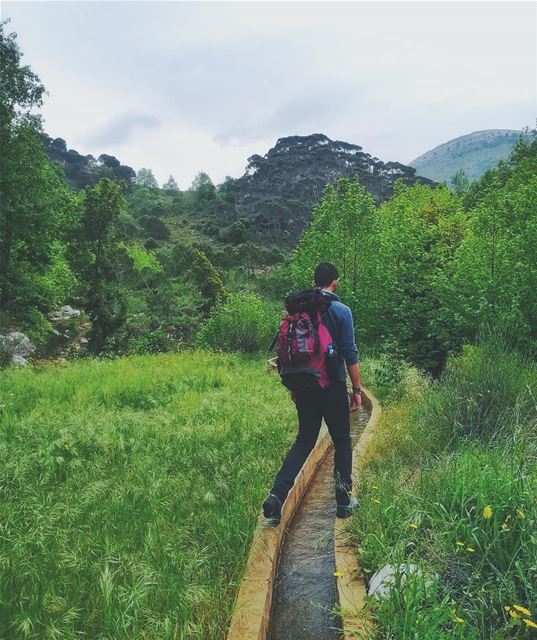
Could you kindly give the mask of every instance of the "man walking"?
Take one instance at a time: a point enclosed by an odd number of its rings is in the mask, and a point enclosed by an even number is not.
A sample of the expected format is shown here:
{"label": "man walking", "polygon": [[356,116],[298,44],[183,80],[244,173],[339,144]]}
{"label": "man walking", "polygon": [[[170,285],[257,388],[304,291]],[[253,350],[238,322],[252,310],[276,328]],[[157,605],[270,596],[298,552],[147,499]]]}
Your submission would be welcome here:
{"label": "man walking", "polygon": [[325,313],[324,322],[332,337],[339,355],[335,374],[328,387],[316,389],[305,389],[293,392],[292,397],[296,406],[299,424],[297,438],[288,453],[276,477],[272,488],[263,505],[264,515],[271,524],[277,524],[280,520],[282,506],[297,475],[316,442],[323,418],[326,423],[335,447],[334,466],[335,488],[337,506],[336,517],[345,518],[350,516],[358,501],[350,495],[352,487],[352,447],[350,433],[349,398],[346,385],[346,368],[351,379],[350,410],[355,411],[361,407],[361,390],[360,369],[355,341],[352,314],[349,307],[340,302],[339,297],[335,294],[339,281],[338,271],[332,263],[322,262],[315,268],[313,286],[322,289],[323,295],[330,299],[330,305]]}

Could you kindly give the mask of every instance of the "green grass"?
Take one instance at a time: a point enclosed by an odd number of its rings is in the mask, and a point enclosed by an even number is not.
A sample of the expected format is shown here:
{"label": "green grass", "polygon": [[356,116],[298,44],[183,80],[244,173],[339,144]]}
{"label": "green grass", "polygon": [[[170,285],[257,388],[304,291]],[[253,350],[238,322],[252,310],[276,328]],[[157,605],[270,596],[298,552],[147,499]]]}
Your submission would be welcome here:
{"label": "green grass", "polygon": [[0,372],[0,638],[182,639],[223,639],[262,499],[295,432],[294,410],[276,376],[266,373],[263,360],[196,352],[42,366]]}
{"label": "green grass", "polygon": [[[451,363],[440,384],[407,374],[405,395],[385,408],[377,435],[366,453],[368,460],[361,487],[362,506],[350,524],[359,545],[359,558],[368,576],[386,564],[417,563],[422,573],[391,590],[389,597],[370,601],[377,624],[373,637],[385,640],[460,638],[467,640],[493,640],[536,637],[532,623],[537,625],[537,392],[537,366],[489,341],[481,346],[469,348]],[[513,606],[529,610],[531,617]]]}

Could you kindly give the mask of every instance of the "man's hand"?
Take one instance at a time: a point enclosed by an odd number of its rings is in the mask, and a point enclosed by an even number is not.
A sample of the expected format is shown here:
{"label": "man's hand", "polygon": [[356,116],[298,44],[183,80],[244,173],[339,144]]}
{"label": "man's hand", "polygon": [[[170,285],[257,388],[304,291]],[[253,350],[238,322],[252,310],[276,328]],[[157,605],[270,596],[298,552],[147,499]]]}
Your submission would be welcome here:
{"label": "man's hand", "polygon": [[362,402],[361,393],[359,392],[351,391],[349,394],[350,411],[353,412],[357,411],[360,409]]}

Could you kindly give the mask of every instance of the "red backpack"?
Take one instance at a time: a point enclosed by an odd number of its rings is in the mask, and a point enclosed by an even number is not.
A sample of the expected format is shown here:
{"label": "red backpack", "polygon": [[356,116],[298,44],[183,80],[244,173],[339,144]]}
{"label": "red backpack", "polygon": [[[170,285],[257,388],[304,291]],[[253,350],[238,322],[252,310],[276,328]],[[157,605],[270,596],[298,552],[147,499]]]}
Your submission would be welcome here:
{"label": "red backpack", "polygon": [[323,322],[323,315],[330,305],[330,301],[319,288],[294,291],[286,296],[285,305],[288,315],[282,319],[279,331],[270,349],[276,347],[278,371],[283,384],[292,391],[325,388],[330,384],[327,365],[327,354],[334,352],[332,336]]}

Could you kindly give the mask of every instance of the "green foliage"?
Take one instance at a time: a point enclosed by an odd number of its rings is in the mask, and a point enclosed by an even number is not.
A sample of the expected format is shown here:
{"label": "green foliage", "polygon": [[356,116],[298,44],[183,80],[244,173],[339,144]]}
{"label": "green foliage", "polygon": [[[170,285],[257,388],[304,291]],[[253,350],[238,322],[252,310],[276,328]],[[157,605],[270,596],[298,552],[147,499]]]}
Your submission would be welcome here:
{"label": "green foliage", "polygon": [[453,176],[450,182],[453,190],[457,195],[462,195],[468,191],[470,184],[470,182],[462,166]]}
{"label": "green foliage", "polygon": [[[336,265],[340,273],[340,285],[337,292],[351,308],[354,319],[357,339],[361,342],[373,343],[379,334],[378,320],[379,300],[375,293],[380,289],[381,267],[378,257],[380,222],[371,196],[357,179],[342,178],[325,190],[322,200],[314,210],[312,223],[300,240],[291,268],[293,283],[298,289],[310,285],[315,267],[320,261],[329,261]],[[365,289],[371,291],[366,296]]]}
{"label": "green foliage", "polygon": [[495,319],[505,319],[523,325],[529,337],[537,339],[537,139],[530,143],[519,142],[510,161],[487,173],[465,200],[473,206],[470,212],[468,230],[455,255],[449,289],[446,294],[450,296],[457,333],[466,341],[474,339],[481,326]]}
{"label": "green foliage", "polygon": [[277,331],[281,315],[271,306],[256,295],[249,292],[229,294],[228,299],[216,305],[198,333],[197,342],[199,346],[223,351],[264,352],[268,353],[268,348]]}
{"label": "green foliage", "polygon": [[154,253],[143,248],[140,244],[135,242],[129,245],[119,241],[118,246],[124,249],[127,254],[132,261],[134,269],[138,272],[149,273],[153,274],[162,273],[163,269]]}
{"label": "green foliage", "polygon": [[228,623],[254,529],[259,506],[293,436],[293,407],[277,377],[266,373],[264,360],[186,351],[182,354],[123,358],[119,360],[86,360],[64,366],[43,365],[29,369],[0,372],[0,527],[0,637],[116,640],[183,638],[194,640],[220,640]]}
{"label": "green foliage", "polygon": [[468,188],[457,189],[462,195],[452,193],[445,187],[431,188],[420,184],[409,187],[396,183],[394,196],[376,210],[369,196],[358,183],[344,179],[328,187],[315,211],[312,225],[302,236],[291,266],[295,286],[305,287],[310,282],[315,265],[324,259],[335,263],[342,275],[338,292],[353,311],[357,339],[362,349],[382,350],[388,345],[396,345],[403,358],[436,375],[440,372],[448,355],[459,351],[464,343],[475,341],[482,327],[490,323],[505,322],[516,323],[528,344],[537,340],[537,138],[526,137],[516,145],[509,160],[501,163]]}
{"label": "green foliage", "polygon": [[100,353],[109,339],[123,326],[126,318],[126,305],[125,294],[120,285],[118,268],[121,263],[123,251],[118,241],[117,222],[125,203],[119,184],[104,177],[96,186],[85,190],[84,208],[73,251],[73,259],[77,266],[83,286],[83,297],[84,307],[92,323],[88,346],[95,353]]}
{"label": "green foliage", "polygon": [[377,281],[378,288],[367,287],[367,294],[375,297],[379,303],[379,314],[375,321],[382,327],[381,334],[383,341],[396,342],[402,350],[404,356],[420,367],[433,370],[442,365],[455,340],[453,322],[447,309],[450,301],[446,291],[449,281],[449,270],[454,252],[464,232],[464,216],[460,200],[444,188],[433,189],[420,185],[408,187],[398,184],[395,195],[380,207],[379,214],[381,226],[379,248],[379,255],[382,266],[382,279]]}
{"label": "green foliage", "polygon": [[163,189],[167,191],[172,193],[176,193],[179,192],[179,188],[173,176],[172,177],[171,173],[166,183],[163,184]]}
{"label": "green foliage", "polygon": [[450,361],[442,379],[437,384],[411,374],[406,376],[406,393],[384,411],[375,438],[364,453],[367,462],[360,488],[361,508],[353,518],[352,529],[360,543],[360,560],[368,576],[387,563],[397,566],[414,562],[422,574],[414,574],[408,583],[393,589],[385,600],[373,604],[379,626],[376,638],[430,638],[452,637],[483,639],[532,637],[524,620],[530,618],[512,606],[536,610],[537,550],[534,531],[537,524],[537,504],[534,499],[537,488],[537,407],[534,399],[537,388],[537,365],[523,360],[497,332],[476,347],[467,348],[462,355]]}
{"label": "green foliage", "polygon": [[206,207],[208,204],[216,199],[216,189],[209,176],[204,172],[198,173],[193,182],[191,188],[194,198],[195,205],[199,208]]}
{"label": "green foliage", "polygon": [[205,311],[209,309],[220,299],[226,295],[220,275],[202,251],[194,248],[191,253],[191,263],[189,272],[201,295],[205,300],[203,307]]}
{"label": "green foliage", "polygon": [[224,242],[229,242],[233,244],[239,244],[248,240],[251,239],[252,234],[250,221],[246,219],[241,218],[232,223],[229,227],[225,227],[219,231],[219,239]]}
{"label": "green foliage", "polygon": [[151,170],[147,168],[143,168],[138,171],[136,175],[135,182],[141,186],[150,189],[158,189],[158,184]]}
{"label": "green foliage", "polygon": [[44,88],[35,74],[20,62],[21,55],[14,34],[5,34],[5,23],[0,23],[0,81],[2,89],[0,98],[0,313],[31,327],[42,321],[42,316],[67,295],[72,287],[73,278],[65,259],[59,240],[72,223],[76,215],[76,199],[69,192],[56,169],[49,162],[41,146],[41,121],[31,110],[41,105]]}

